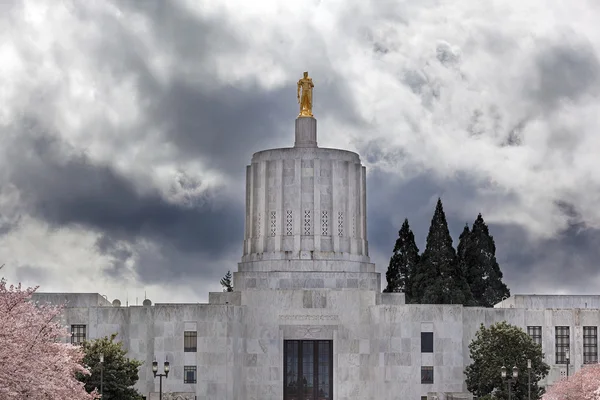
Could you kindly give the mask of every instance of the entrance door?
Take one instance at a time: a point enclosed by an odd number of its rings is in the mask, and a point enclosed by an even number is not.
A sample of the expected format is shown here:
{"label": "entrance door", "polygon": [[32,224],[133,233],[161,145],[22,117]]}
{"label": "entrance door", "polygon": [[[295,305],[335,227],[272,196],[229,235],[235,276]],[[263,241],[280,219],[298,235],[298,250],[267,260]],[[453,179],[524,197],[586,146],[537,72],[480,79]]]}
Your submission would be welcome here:
{"label": "entrance door", "polygon": [[333,374],[333,342],[330,340],[286,340],[284,343],[284,400],[332,400]]}

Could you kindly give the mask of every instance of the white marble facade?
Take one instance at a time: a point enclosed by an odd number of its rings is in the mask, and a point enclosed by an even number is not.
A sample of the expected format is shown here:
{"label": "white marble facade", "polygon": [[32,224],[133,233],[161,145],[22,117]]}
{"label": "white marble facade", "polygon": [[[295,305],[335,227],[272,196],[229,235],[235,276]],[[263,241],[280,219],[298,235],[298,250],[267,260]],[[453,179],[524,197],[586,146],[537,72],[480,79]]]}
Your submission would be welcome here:
{"label": "white marble facade", "polygon": [[[235,291],[231,293],[210,293],[208,304],[161,304],[138,306],[113,305],[98,294],[36,294],[36,300],[57,303],[67,303],[63,316],[64,324],[85,326],[86,338],[97,338],[117,332],[132,357],[144,361],[137,387],[148,398],[157,398],[158,384],[151,371],[152,360],[171,362],[171,374],[163,382],[163,392],[176,394],[171,398],[284,400],[284,344],[286,340],[331,340],[333,344],[332,394],[326,399],[421,399],[431,393],[466,393],[463,371],[469,360],[468,346],[480,324],[490,324],[504,320],[524,328],[541,327],[541,340],[551,371],[546,383],[550,383],[564,373],[567,365],[555,363],[555,326],[569,326],[572,371],[583,365],[583,331],[600,325],[600,296],[514,296],[493,308],[465,308],[459,305],[404,305],[404,294],[381,293],[380,275],[369,261],[366,218],[366,173],[357,154],[342,150],[317,148],[316,119],[303,116],[296,121],[296,140],[293,148],[267,150],[254,154],[251,165],[247,167],[246,225],[242,259],[234,276]],[[197,339],[196,351],[184,351],[184,332],[195,332]],[[433,349],[422,349],[421,339],[424,332],[433,333]],[[195,383],[184,383],[184,367],[196,368]],[[433,368],[433,383],[422,383],[422,367]]]}

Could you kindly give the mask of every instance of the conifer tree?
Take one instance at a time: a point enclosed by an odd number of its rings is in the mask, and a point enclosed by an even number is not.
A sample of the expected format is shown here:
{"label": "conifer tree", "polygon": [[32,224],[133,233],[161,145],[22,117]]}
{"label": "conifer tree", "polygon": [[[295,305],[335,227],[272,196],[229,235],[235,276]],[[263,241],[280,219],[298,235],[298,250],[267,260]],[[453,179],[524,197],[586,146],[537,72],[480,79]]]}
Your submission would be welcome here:
{"label": "conifer tree", "polygon": [[232,278],[232,274],[229,270],[226,275],[220,280],[220,284],[222,285],[224,293],[225,292],[233,292]]}
{"label": "conifer tree", "polygon": [[[467,249],[470,245],[471,232],[469,228],[468,224],[465,224],[463,231],[459,237],[459,242],[457,246],[457,261],[460,268],[469,286],[472,281],[476,278],[469,275],[473,270],[469,267],[473,261],[467,258],[471,255],[467,253]],[[477,304],[474,300],[474,305],[478,305]]]}
{"label": "conifer tree", "polygon": [[470,305],[473,300],[466,280],[459,266],[455,250],[453,246],[441,200],[438,200],[427,238],[426,247],[421,257],[421,261],[415,278],[414,297],[419,303],[428,304],[459,304]]}
{"label": "conifer tree", "polygon": [[413,296],[412,290],[414,277],[419,261],[419,250],[415,243],[414,235],[410,228],[408,220],[406,218],[399,232],[399,236],[394,247],[394,252],[391,258],[386,274],[387,286],[384,292],[405,292],[405,303],[411,303]]}
{"label": "conifer tree", "polygon": [[508,288],[502,281],[503,275],[497,262],[495,255],[496,248],[493,237],[489,233],[488,228],[483,219],[481,214],[479,214],[472,227],[471,231],[463,238],[465,230],[461,236],[459,255],[461,267],[464,273],[468,283],[476,305],[483,307],[492,307],[506,297],[510,296],[510,292]]}

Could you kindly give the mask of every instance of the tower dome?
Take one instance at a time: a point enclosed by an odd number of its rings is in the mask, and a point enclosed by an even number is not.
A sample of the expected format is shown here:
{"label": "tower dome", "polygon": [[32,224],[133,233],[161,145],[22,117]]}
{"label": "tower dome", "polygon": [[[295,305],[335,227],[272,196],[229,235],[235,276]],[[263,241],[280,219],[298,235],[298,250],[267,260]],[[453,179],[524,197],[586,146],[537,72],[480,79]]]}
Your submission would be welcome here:
{"label": "tower dome", "polygon": [[246,171],[246,218],[242,261],[239,265],[239,271],[329,271],[368,272],[376,271],[368,256],[366,213],[366,172],[358,154],[345,150],[317,147],[317,121],[312,112],[312,79],[306,74],[298,83],[299,89],[300,114],[295,123],[295,147],[265,150],[255,153]]}

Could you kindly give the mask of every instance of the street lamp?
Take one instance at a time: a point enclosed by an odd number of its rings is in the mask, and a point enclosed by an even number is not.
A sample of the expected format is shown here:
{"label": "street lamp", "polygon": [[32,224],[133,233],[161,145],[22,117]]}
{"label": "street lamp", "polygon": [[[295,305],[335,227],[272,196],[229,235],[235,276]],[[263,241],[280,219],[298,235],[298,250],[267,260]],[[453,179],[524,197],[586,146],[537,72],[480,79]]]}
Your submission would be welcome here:
{"label": "street lamp", "polygon": [[528,378],[528,400],[531,400],[531,367],[532,369],[531,359],[527,359]]}
{"label": "street lamp", "polygon": [[568,381],[569,373],[570,355],[570,349],[567,347],[565,350],[565,355],[567,367],[566,370],[566,377]]}
{"label": "street lamp", "polygon": [[102,399],[103,397],[103,379],[104,361],[104,354],[102,353],[99,354],[99,359],[101,370],[101,385],[100,392]]}
{"label": "street lamp", "polygon": [[166,379],[170,370],[169,362],[167,361],[164,362],[164,374],[159,374],[157,373],[158,369],[158,363],[155,359],[152,364],[152,371],[154,375],[154,377],[159,377],[159,400],[162,400],[162,379],[163,375]]}
{"label": "street lamp", "polygon": [[504,380],[505,378],[507,382],[508,394],[508,400],[511,400],[511,385],[517,380],[518,376],[518,369],[515,365],[512,369],[512,378],[507,378],[507,370],[505,366],[501,367],[501,375]]}

